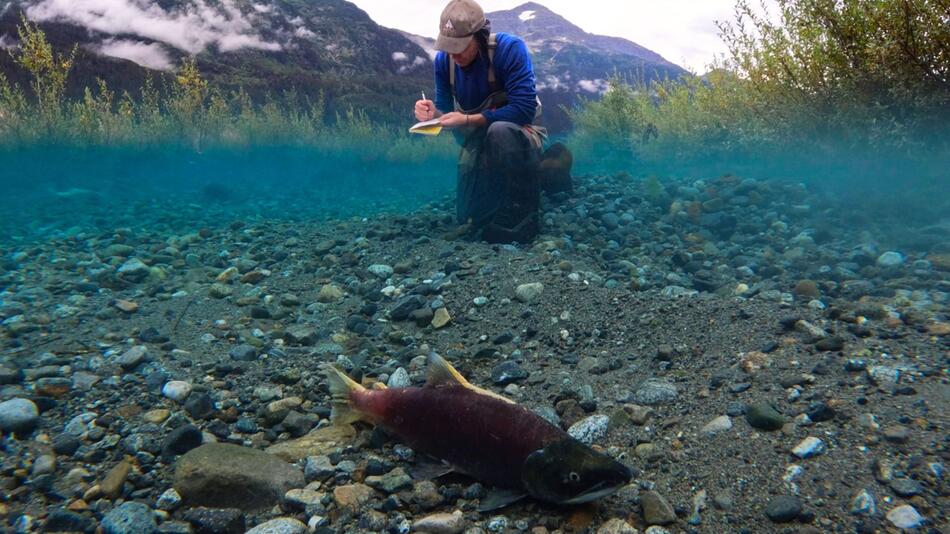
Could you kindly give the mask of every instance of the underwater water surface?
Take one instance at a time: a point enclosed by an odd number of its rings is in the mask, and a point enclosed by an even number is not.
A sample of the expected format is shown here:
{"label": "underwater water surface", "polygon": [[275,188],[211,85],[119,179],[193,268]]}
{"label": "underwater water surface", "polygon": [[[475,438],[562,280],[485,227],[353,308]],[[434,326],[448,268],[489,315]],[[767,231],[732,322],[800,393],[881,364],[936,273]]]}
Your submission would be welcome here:
{"label": "underwater water surface", "polygon": [[317,221],[358,216],[363,217],[382,212],[409,212],[450,194],[454,187],[454,161],[434,157],[424,162],[396,162],[377,160],[360,153],[330,153],[298,147],[269,146],[215,149],[200,152],[175,146],[140,148],[54,148],[34,147],[0,151],[0,186],[6,193],[0,197],[0,235],[18,240],[69,235],[76,232],[161,223],[163,216],[154,210],[169,210],[167,215],[186,225],[189,212],[202,224],[225,223],[231,219]]}

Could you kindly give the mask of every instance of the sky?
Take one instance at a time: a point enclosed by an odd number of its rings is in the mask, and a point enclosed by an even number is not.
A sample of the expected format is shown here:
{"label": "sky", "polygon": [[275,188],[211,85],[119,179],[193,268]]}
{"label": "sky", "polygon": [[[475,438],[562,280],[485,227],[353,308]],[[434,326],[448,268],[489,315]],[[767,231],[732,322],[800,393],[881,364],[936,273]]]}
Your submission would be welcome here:
{"label": "sky", "polygon": [[[727,50],[718,37],[717,20],[732,21],[734,0],[535,0],[590,33],[627,38],[658,53],[666,59],[698,73],[704,73],[716,55],[723,55]],[[350,0],[366,12],[379,24],[430,37],[437,33],[439,16],[448,0]],[[486,12],[509,9],[522,5],[527,0],[480,0],[480,4]],[[775,0],[767,0],[768,5]]]}

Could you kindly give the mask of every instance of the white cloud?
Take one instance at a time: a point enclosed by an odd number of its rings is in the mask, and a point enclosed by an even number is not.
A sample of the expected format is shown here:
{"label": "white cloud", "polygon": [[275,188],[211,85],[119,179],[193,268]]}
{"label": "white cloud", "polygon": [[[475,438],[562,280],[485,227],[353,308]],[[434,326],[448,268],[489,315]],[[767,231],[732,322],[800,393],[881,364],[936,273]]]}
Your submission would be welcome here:
{"label": "white cloud", "polygon": [[596,79],[594,80],[580,80],[577,85],[579,89],[590,93],[601,94],[607,90],[607,82],[602,79]]}
{"label": "white cloud", "polygon": [[173,66],[173,61],[161,45],[157,43],[150,43],[121,39],[108,39],[94,49],[102,55],[126,59],[148,68],[158,70],[171,70]]}
{"label": "white cloud", "polygon": [[420,56],[415,56],[415,57],[412,63],[413,66],[418,66],[423,65],[426,63],[426,59]]}
{"label": "white cloud", "polygon": [[295,26],[300,26],[304,25],[304,21],[305,22],[303,18],[299,16],[296,17],[288,20],[289,23]]}
{"label": "white cloud", "polygon": [[210,6],[203,0],[191,0],[185,5],[175,10],[167,11],[148,0],[35,0],[26,10],[27,17],[35,21],[62,21],[80,25],[88,29],[112,35],[129,34],[162,42],[174,47],[193,54],[203,51],[210,45],[215,44],[223,51],[231,51],[243,48],[252,48],[266,50],[280,50],[281,44],[266,41],[254,30],[255,14],[244,14],[234,5],[233,0],[221,0],[216,6]]}
{"label": "white cloud", "polygon": [[304,27],[299,27],[295,29],[294,34],[295,36],[306,39],[315,37],[316,35],[314,32]]}
{"label": "white cloud", "polygon": [[402,52],[393,52],[392,55],[392,60],[396,62],[403,62],[408,60],[408,57],[406,53]]}
{"label": "white cloud", "polygon": [[12,5],[14,3],[10,2],[6,2],[2,9],[0,9],[0,17],[4,16]]}
{"label": "white cloud", "polygon": [[18,42],[13,38],[6,34],[2,34],[4,35],[0,35],[0,48],[6,49],[10,49],[18,47]]}
{"label": "white cloud", "polygon": [[252,4],[253,9],[259,13],[269,13],[272,11],[273,7],[269,5],[262,4],[258,4],[254,3],[256,4]]}
{"label": "white cloud", "polygon": [[526,22],[535,18],[535,11],[531,10],[526,10],[521,13],[518,18],[523,22]]}

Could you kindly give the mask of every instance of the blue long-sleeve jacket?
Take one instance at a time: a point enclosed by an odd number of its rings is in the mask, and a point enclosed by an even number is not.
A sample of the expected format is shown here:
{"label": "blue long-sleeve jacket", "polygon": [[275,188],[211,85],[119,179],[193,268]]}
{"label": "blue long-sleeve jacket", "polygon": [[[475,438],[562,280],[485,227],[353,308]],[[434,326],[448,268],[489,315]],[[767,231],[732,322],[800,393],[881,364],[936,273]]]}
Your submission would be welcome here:
{"label": "blue long-sleeve jacket", "polygon": [[[496,33],[497,46],[492,61],[496,79],[501,89],[507,93],[508,104],[495,110],[487,110],[483,112],[488,124],[498,121],[507,121],[522,125],[533,123],[537,106],[535,77],[530,57],[525,43],[518,37],[505,33]],[[456,69],[455,79],[456,93],[460,106],[464,109],[470,110],[480,105],[491,93],[488,78],[488,54],[479,54],[473,62],[464,69],[455,64],[446,52],[438,52],[434,62],[435,82],[436,82],[435,105],[443,113],[454,111],[449,75],[449,67]]]}

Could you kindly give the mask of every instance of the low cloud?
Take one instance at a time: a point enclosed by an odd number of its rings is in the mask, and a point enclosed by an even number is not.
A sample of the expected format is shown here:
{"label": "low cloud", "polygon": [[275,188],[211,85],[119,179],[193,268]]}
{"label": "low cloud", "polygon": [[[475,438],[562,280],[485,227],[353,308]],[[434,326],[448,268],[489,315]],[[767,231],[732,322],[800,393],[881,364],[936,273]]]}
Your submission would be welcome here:
{"label": "low cloud", "polygon": [[394,52],[393,51],[392,56],[393,61],[400,62],[407,61],[408,59],[408,55],[403,52]]}
{"label": "low cloud", "polygon": [[193,0],[178,9],[166,10],[148,0],[34,0],[26,9],[27,17],[35,21],[58,21],[67,22],[110,35],[132,35],[161,42],[191,54],[196,54],[215,44],[224,52],[247,48],[266,50],[281,50],[281,44],[267,41],[255,31],[256,13],[243,14],[234,4],[233,0],[222,0],[215,6],[210,6],[203,0]]}
{"label": "low cloud", "polygon": [[108,39],[94,50],[103,55],[126,59],[134,62],[139,65],[156,70],[172,70],[173,62],[162,45],[155,43],[145,43],[137,41],[118,39]]}
{"label": "low cloud", "polygon": [[579,89],[590,93],[601,94],[607,91],[608,85],[606,81],[602,79],[597,79],[593,80],[580,80],[577,85]]}
{"label": "low cloud", "polygon": [[300,38],[307,39],[315,37],[316,35],[314,32],[304,27],[299,27],[295,29],[294,34],[295,36]]}
{"label": "low cloud", "polygon": [[2,34],[4,35],[0,35],[0,48],[5,49],[10,49],[18,47],[18,42],[13,38],[6,34]]}

